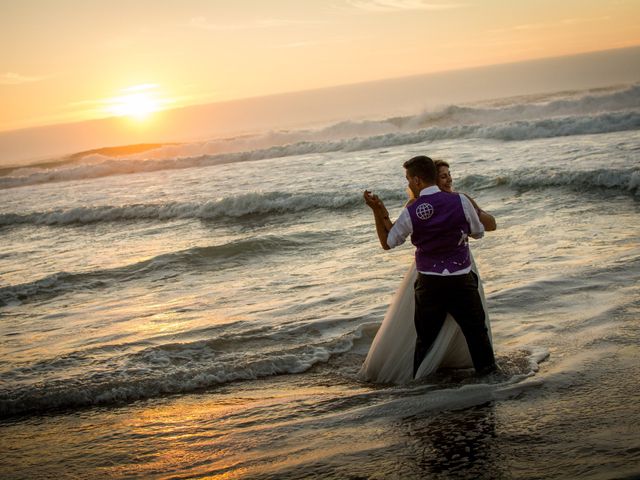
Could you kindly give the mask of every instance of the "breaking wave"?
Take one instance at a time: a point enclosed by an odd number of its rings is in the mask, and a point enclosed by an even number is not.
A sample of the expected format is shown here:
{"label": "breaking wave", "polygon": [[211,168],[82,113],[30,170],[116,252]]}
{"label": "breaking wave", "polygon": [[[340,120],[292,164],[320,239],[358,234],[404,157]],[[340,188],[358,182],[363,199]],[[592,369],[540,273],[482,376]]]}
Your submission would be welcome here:
{"label": "breaking wave", "polygon": [[[5,373],[3,377],[14,381],[0,391],[0,417],[46,411],[123,403],[168,394],[189,392],[241,380],[251,380],[275,375],[301,373],[319,363],[326,362],[334,355],[347,352],[353,348],[354,342],[363,335],[361,326],[338,335],[330,333],[335,325],[344,323],[344,319],[312,323],[292,328],[260,328],[193,342],[163,344],[149,347],[105,360],[99,360],[99,350],[89,354],[81,352],[27,367],[19,367]],[[51,378],[33,383],[29,380],[37,369]],[[86,364],[91,365],[89,374],[81,366]],[[244,350],[249,343],[254,347],[251,351]],[[319,330],[326,333],[318,338]]]}
{"label": "breaking wave", "polygon": [[585,192],[595,189],[614,189],[619,192],[626,193],[636,196],[640,196],[640,167],[621,169],[599,169],[584,171],[571,171],[567,170],[553,171],[534,169],[529,169],[505,173],[499,176],[473,175],[466,176],[455,184],[461,190],[480,190],[502,186],[506,186],[521,189],[529,189],[559,187],[566,187]]}
{"label": "breaking wave", "polygon": [[[209,332],[210,338],[195,341],[154,344],[147,342],[98,347],[15,368],[4,373],[4,377],[13,382],[0,390],[0,418],[13,416],[90,407],[98,405],[117,405],[169,394],[188,393],[239,381],[253,380],[271,376],[302,373],[344,354],[357,355],[356,367],[361,363],[360,353],[355,352],[358,342],[366,340],[367,346],[371,339],[367,337],[375,334],[370,323],[360,323],[363,319],[358,317],[328,319],[301,324],[274,326],[256,326],[239,332],[232,323],[225,332],[225,327],[219,327],[216,332]],[[514,383],[531,376],[538,370],[538,364],[549,356],[545,349],[531,349],[499,358],[503,374],[499,380]],[[451,382],[434,378],[435,386],[447,388]],[[331,364],[330,371],[335,373],[335,366]],[[100,357],[107,352],[109,358]],[[115,350],[120,354],[113,356]]]}
{"label": "breaking wave", "polygon": [[[193,202],[174,202],[155,204],[136,204],[132,205],[83,207],[26,213],[0,213],[0,228],[20,225],[69,226],[110,222],[143,221],[169,221],[179,219],[215,220],[240,218],[253,215],[293,214],[314,209],[324,209],[334,211],[362,207],[361,192],[329,191],[323,192],[296,194],[281,192],[249,193],[201,203]],[[509,172],[501,171],[499,175],[472,174],[456,180],[456,189],[474,191],[505,186],[523,189],[559,187],[567,187],[587,191],[594,188],[613,189],[635,195],[640,195],[640,167],[618,169],[572,170],[541,170],[532,168]],[[384,189],[377,192],[386,201],[402,201],[406,197],[402,190]]]}
{"label": "breaking wave", "polygon": [[[10,213],[0,214],[0,226],[9,226],[22,224],[60,226],[90,224],[94,223],[142,220],[157,220],[164,221],[178,219],[190,219],[211,220],[237,218],[246,216],[294,213],[316,209],[338,210],[362,205],[362,192],[323,192],[295,194],[281,192],[253,193],[244,194],[201,203],[184,202],[174,202],[159,204],[140,204],[117,206],[80,207],[71,209],[29,213],[25,214]],[[392,190],[383,190],[379,193],[387,199],[401,200],[405,198],[405,193]]]}

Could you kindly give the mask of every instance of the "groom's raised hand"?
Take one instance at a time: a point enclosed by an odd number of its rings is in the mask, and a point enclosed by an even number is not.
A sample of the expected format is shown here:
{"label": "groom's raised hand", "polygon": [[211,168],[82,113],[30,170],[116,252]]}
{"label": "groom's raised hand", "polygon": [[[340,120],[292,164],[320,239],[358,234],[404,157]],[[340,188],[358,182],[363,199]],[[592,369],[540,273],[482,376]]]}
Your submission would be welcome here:
{"label": "groom's raised hand", "polygon": [[375,210],[377,203],[378,199],[379,200],[377,196],[373,195],[370,191],[366,190],[365,190],[363,195],[366,205]]}
{"label": "groom's raised hand", "polygon": [[389,216],[388,212],[384,204],[380,198],[376,195],[367,190],[365,190],[363,195],[365,202],[373,211],[375,215],[379,215],[383,218],[388,218]]}

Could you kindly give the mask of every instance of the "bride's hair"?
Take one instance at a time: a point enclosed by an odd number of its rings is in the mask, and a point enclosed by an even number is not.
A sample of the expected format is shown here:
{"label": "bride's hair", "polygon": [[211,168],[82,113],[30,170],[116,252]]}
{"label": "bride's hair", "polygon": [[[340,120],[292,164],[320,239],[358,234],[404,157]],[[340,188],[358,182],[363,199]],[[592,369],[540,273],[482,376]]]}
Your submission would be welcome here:
{"label": "bride's hair", "polygon": [[438,171],[440,167],[445,167],[450,168],[450,166],[446,161],[438,159],[437,158],[434,162],[436,168],[436,172]]}
{"label": "bride's hair", "polygon": [[437,175],[437,170],[433,161],[430,157],[424,156],[416,156],[405,162],[403,165],[410,177],[418,177],[429,183],[435,183]]}

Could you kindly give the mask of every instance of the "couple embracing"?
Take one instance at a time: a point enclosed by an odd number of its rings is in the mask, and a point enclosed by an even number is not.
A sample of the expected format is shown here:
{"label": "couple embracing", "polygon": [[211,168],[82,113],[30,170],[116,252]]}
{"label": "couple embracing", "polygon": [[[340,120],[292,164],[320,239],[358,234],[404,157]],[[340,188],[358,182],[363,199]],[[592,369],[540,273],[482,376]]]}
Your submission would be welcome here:
{"label": "couple embracing", "polygon": [[[441,366],[456,367],[473,367],[480,375],[495,371],[496,367],[482,287],[468,244],[468,237],[481,238],[486,230],[495,230],[495,220],[465,195],[452,192],[448,165],[425,156],[416,156],[403,164],[412,198],[393,224],[383,202],[369,191],[364,192],[365,203],[373,210],[378,239],[385,250],[399,246],[409,237],[416,248],[415,263],[407,274],[382,323],[361,370],[361,374],[366,380],[379,382],[400,383],[424,377]],[[413,351],[406,345],[415,344]]]}

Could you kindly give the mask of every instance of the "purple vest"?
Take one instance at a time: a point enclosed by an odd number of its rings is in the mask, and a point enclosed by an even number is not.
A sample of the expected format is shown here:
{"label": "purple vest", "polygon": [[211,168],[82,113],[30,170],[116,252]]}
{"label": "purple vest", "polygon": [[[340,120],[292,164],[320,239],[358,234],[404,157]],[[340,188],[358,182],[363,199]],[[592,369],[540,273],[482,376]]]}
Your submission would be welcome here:
{"label": "purple vest", "polygon": [[419,272],[431,272],[441,274],[446,269],[450,273],[468,268],[471,264],[470,253],[468,245],[468,235],[471,229],[465,216],[459,193],[438,192],[433,194],[420,196],[415,202],[407,207],[413,226],[411,241],[416,247],[416,267]]}

